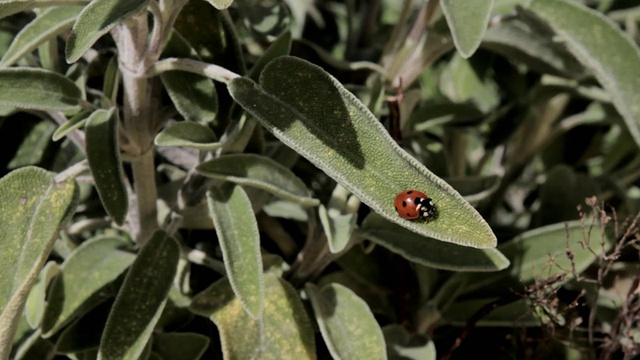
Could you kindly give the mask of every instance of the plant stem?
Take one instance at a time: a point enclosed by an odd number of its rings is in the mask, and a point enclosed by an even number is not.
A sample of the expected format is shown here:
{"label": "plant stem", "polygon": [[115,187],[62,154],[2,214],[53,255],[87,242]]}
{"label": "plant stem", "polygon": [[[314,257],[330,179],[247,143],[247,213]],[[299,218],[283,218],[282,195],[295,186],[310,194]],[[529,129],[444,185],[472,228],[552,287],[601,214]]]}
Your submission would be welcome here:
{"label": "plant stem", "polygon": [[122,83],[124,88],[124,132],[130,142],[134,159],[131,163],[133,175],[134,187],[137,203],[137,209],[139,229],[132,229],[136,236],[138,243],[142,246],[158,227],[156,202],[157,195],[154,160],[153,137],[154,128],[151,118],[151,80],[143,76],[147,66],[147,48],[146,43],[149,31],[146,12],[128,20],[119,27],[114,35],[118,46],[120,66],[123,79]]}

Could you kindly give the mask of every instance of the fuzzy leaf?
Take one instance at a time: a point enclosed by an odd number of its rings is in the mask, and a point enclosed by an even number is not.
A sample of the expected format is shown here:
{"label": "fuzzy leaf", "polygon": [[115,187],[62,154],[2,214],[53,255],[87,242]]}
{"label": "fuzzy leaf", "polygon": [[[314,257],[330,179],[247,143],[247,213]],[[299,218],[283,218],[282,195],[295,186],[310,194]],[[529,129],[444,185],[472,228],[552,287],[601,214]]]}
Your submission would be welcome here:
{"label": "fuzzy leaf", "polygon": [[[197,122],[202,124],[206,124],[214,120],[218,109],[218,99],[214,83],[211,79],[200,75],[182,71],[171,71],[167,72],[163,72],[160,76],[163,83],[168,93],[178,112],[182,115],[184,119]],[[191,46],[180,34],[174,31],[168,41],[163,52],[162,57],[189,58],[202,61],[195,50]]]}
{"label": "fuzzy leaf", "polygon": [[78,198],[78,191],[76,183],[73,179],[57,182],[54,178],[54,174],[35,167],[24,167],[8,174],[0,180],[0,243],[4,247],[0,254],[0,326],[0,359],[8,359],[15,330],[27,297],[50,252],[59,230],[73,214]]}
{"label": "fuzzy leaf", "polygon": [[231,285],[236,295],[251,318],[258,319],[262,314],[265,293],[262,270],[262,260],[260,252],[259,235],[257,224],[248,196],[240,186],[230,183],[226,183],[219,187],[211,187],[207,194],[208,204],[222,250],[225,267]]}
{"label": "fuzzy leaf", "polygon": [[87,117],[92,113],[88,111],[81,111],[75,115],[66,122],[58,127],[53,134],[52,138],[55,142],[61,139],[69,133],[74,130],[78,129],[86,125]]}
{"label": "fuzzy leaf", "polygon": [[318,206],[319,200],[309,197],[310,193],[303,181],[287,168],[267,157],[253,154],[230,154],[200,164],[197,168],[198,173],[205,176],[228,181],[245,186],[249,186],[264,190],[282,199],[308,206]]}
{"label": "fuzzy leaf", "polygon": [[[259,85],[246,78],[236,78],[230,82],[229,89],[234,99],[284,143],[306,158],[355,195],[372,209],[386,218],[422,235],[466,246],[481,248],[495,247],[497,240],[488,225],[475,210],[453,188],[437,177],[397,145],[373,114],[335,79],[318,67],[303,60],[287,56],[274,59],[263,71]],[[417,189],[427,193],[438,207],[440,215],[437,220],[429,222],[404,220],[396,214],[393,203],[397,194],[408,189]]]}
{"label": "fuzzy leaf", "polygon": [[600,13],[576,2],[565,0],[534,0],[529,8],[550,25],[560,37],[572,54],[588,69],[592,71],[595,76],[610,96],[614,105],[623,117],[626,125],[636,143],[640,147],[640,104],[637,95],[640,90],[640,67],[636,66],[640,63],[640,49],[615,23]]}
{"label": "fuzzy leaf", "polygon": [[441,5],[455,45],[457,49],[464,58],[469,58],[477,49],[486,30],[493,6],[494,0],[478,0],[474,1],[462,0],[442,0]]}
{"label": "fuzzy leaf", "polygon": [[340,359],[387,359],[385,345],[382,332],[377,322],[366,303],[348,288],[338,284],[329,284],[319,289],[311,283],[307,283],[305,290],[309,298],[323,338],[333,358]]}
{"label": "fuzzy leaf", "polygon": [[115,359],[138,359],[143,352],[155,326],[165,306],[168,294],[175,276],[180,255],[180,247],[174,239],[163,231],[159,230],[155,232],[149,241],[140,251],[132,265],[117,296],[105,326],[100,345],[98,356],[98,360]]}
{"label": "fuzzy leaf", "polygon": [[489,272],[503,270],[509,266],[509,261],[501,252],[495,249],[476,249],[453,244],[439,242],[419,235],[388,221],[376,214],[369,214],[363,222],[361,228],[357,229],[357,234],[370,240],[404,257],[409,260],[432,268],[455,271]]}
{"label": "fuzzy leaf", "polygon": [[120,22],[128,17],[137,13],[144,9],[151,0],[93,0],[83,9],[74,25],[66,45],[66,58],[68,63],[76,62],[101,36],[108,32]]}
{"label": "fuzzy leaf", "polygon": [[86,147],[87,157],[99,196],[106,211],[118,225],[123,223],[128,211],[128,197],[124,181],[124,177],[120,161],[118,139],[118,120],[114,107],[109,110],[100,109],[91,114],[87,121],[86,128]]}
{"label": "fuzzy leaf", "polygon": [[539,20],[523,17],[491,27],[484,36],[482,47],[494,51],[511,60],[523,63],[536,71],[558,75],[567,75],[571,77],[577,77],[584,74],[584,67],[560,44],[554,42],[547,26],[541,26]]}
{"label": "fuzzy leaf", "polygon": [[155,144],[161,146],[183,146],[207,151],[211,151],[219,148],[222,144],[218,142],[214,133],[208,126],[189,121],[181,121],[171,125],[162,130],[155,138]]}
{"label": "fuzzy leaf", "polygon": [[316,357],[314,334],[312,327],[304,307],[295,289],[283,280],[271,274],[266,274],[265,279],[265,310],[259,320],[255,320],[248,315],[240,301],[234,294],[227,280],[222,279],[194,297],[190,308],[196,313],[210,318],[216,325],[220,333],[223,355],[225,359],[275,359],[283,357],[283,349],[286,349],[286,355],[292,359],[307,359]]}
{"label": "fuzzy leaf", "polygon": [[70,111],[75,111],[79,109],[78,103],[82,96],[80,89],[72,81],[60,74],[46,70],[34,68],[19,68],[10,68],[0,69],[0,106],[15,107],[24,109]]}
{"label": "fuzzy leaf", "polygon": [[52,39],[70,29],[76,18],[82,9],[82,6],[60,6],[52,8],[46,10],[38,16],[21,30],[16,36],[10,46],[4,54],[0,63],[0,67],[8,67],[27,54],[36,49],[39,45],[48,40]]}
{"label": "fuzzy leaf", "polygon": [[205,0],[208,2],[217,9],[219,10],[223,10],[228,8],[233,2],[233,0]]}
{"label": "fuzzy leaf", "polygon": [[384,326],[383,331],[387,348],[387,355],[390,360],[411,360],[409,359],[433,360],[437,360],[436,349],[434,342],[423,336],[416,334],[409,333],[405,328],[398,324]]}
{"label": "fuzzy leaf", "polygon": [[319,217],[325,233],[330,250],[333,253],[338,253],[343,250],[350,240],[352,232],[356,226],[357,214],[341,214],[328,211],[325,206],[320,205],[318,212]]}
{"label": "fuzzy leaf", "polygon": [[50,291],[48,304],[45,313],[42,326],[43,337],[50,337],[76,317],[81,315],[106,299],[101,294],[102,289],[112,282],[128,268],[135,258],[133,254],[124,250],[128,244],[126,240],[122,238],[105,236],[91,239],[82,244],[66,259],[62,266],[62,275],[54,280]]}
{"label": "fuzzy leaf", "polygon": [[[595,226],[589,230],[589,223],[583,224],[579,221],[554,224],[528,231],[513,239],[500,245],[497,249],[509,259],[511,266],[504,270],[491,274],[469,273],[457,273],[447,280],[447,284],[466,284],[461,289],[461,294],[473,293],[475,297],[501,296],[506,291],[511,291],[533,282],[535,278],[545,278],[564,273],[572,269],[571,263],[566,253],[567,247],[571,250],[576,273],[580,273],[596,260],[596,255],[608,250],[612,244],[606,234],[601,234],[602,228]],[[591,250],[582,247],[582,243],[588,242]],[[571,278],[570,272],[565,282]],[[604,248],[600,245],[604,241]]]}
{"label": "fuzzy leaf", "polygon": [[30,292],[25,305],[25,317],[32,329],[40,327],[45,309],[46,301],[48,296],[47,291],[51,283],[60,273],[60,268],[55,261],[49,261],[43,268],[36,282]]}
{"label": "fuzzy leaf", "polygon": [[248,74],[247,77],[257,82],[261,73],[265,66],[272,60],[280,56],[284,56],[289,54],[291,50],[292,35],[290,31],[286,31],[281,35],[266,49],[264,54],[258,60],[251,69]]}

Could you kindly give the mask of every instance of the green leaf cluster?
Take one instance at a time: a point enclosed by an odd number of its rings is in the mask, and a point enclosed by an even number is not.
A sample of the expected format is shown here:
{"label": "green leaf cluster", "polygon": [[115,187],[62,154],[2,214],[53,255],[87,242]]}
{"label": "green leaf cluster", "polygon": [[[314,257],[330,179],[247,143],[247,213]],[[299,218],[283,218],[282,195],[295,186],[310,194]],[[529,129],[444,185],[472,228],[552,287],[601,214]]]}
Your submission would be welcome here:
{"label": "green leaf cluster", "polygon": [[[539,353],[562,359],[581,349],[591,358],[631,358],[638,349],[638,219],[640,212],[640,88],[639,7],[627,1],[582,2],[569,0],[450,0],[415,2],[172,0],[7,0],[0,2],[0,139],[0,164],[0,359],[165,359],[252,358],[421,359]],[[429,199],[413,199],[416,213],[429,200],[437,211],[414,220],[397,211],[396,196],[409,190],[424,192]],[[545,341],[504,343],[515,334],[545,334]],[[473,327],[491,327],[493,331],[473,332]]]}

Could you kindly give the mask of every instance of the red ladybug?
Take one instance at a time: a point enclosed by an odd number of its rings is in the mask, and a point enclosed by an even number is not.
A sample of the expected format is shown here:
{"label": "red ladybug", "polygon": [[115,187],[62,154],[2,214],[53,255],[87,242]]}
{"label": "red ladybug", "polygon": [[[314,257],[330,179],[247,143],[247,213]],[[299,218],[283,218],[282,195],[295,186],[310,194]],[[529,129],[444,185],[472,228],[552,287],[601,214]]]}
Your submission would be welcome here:
{"label": "red ladybug", "polygon": [[437,216],[437,209],[431,198],[430,198],[424,193],[417,190],[405,190],[397,195],[395,199],[394,204],[396,210],[400,216],[406,219],[416,219],[420,218],[429,219]]}

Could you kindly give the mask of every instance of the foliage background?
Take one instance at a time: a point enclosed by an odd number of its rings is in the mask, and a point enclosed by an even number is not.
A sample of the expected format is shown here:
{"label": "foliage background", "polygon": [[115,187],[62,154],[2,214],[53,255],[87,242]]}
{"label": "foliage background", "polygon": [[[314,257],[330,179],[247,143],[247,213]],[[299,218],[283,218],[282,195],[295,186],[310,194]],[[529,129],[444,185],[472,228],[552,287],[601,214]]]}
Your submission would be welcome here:
{"label": "foliage background", "polygon": [[[505,357],[630,358],[638,354],[640,307],[638,252],[640,109],[640,58],[638,28],[640,8],[631,0],[364,1],[170,0],[0,1],[0,203],[0,311],[0,358],[153,358],[465,358],[471,356]],[[403,221],[391,206],[396,193],[411,187],[428,193],[440,210],[438,218],[427,221]]]}

